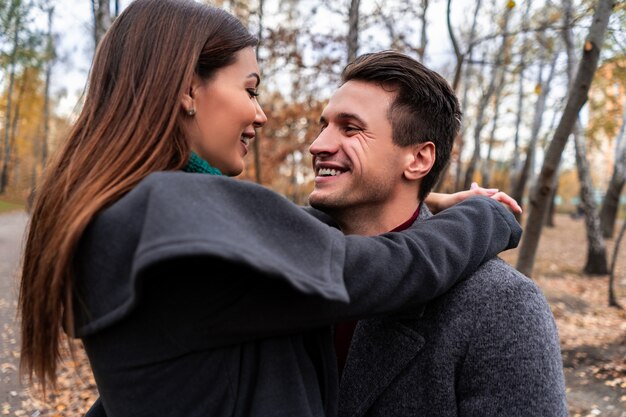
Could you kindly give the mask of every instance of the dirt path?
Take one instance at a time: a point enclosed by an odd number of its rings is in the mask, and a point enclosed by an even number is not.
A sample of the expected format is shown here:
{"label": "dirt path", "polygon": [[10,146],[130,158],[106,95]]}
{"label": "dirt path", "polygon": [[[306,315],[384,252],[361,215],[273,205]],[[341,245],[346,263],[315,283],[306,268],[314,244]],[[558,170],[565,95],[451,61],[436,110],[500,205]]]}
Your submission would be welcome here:
{"label": "dirt path", "polygon": [[28,397],[23,390],[18,377],[19,349],[19,340],[18,323],[16,322],[17,290],[16,272],[18,266],[22,239],[27,219],[26,213],[19,211],[0,215],[0,414],[7,414],[20,409],[23,401]]}

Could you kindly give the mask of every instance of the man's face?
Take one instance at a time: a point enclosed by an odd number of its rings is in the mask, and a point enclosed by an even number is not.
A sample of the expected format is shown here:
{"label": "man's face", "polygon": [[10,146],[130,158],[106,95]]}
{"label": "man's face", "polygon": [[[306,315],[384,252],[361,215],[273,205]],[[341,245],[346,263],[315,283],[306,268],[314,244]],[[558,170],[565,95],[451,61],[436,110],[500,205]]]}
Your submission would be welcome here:
{"label": "man's face", "polygon": [[359,81],[348,81],[336,91],[323,111],[320,119],[321,131],[309,149],[313,157],[313,165],[315,172],[315,186],[309,198],[309,202],[313,207],[334,213],[338,210],[361,208],[375,209],[381,205],[392,200],[393,194],[398,191],[398,185],[402,180],[407,151],[393,144],[392,139],[392,127],[388,118],[389,108],[395,96],[393,92],[387,91],[376,84]]}

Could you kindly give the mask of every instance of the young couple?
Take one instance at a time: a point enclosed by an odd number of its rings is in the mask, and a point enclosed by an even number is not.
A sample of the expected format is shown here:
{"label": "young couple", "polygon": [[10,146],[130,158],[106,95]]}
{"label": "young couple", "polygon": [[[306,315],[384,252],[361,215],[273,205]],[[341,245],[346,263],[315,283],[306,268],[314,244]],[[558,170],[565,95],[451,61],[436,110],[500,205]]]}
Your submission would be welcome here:
{"label": "young couple", "polygon": [[[520,227],[500,202],[516,206],[506,194],[481,189],[450,195],[429,194],[450,154],[461,116],[457,100],[445,79],[407,56],[389,51],[363,55],[344,69],[341,85],[321,114],[321,132],[310,148],[316,175],[309,208],[301,208],[262,186],[230,178],[242,172],[249,142],[267,119],[256,100],[260,74],[254,52],[256,40],[230,13],[189,0],[134,0],[115,21],[97,50],[83,109],[67,140],[47,169],[35,200],[25,252],[20,294],[22,326],[22,365],[26,374],[44,383],[54,383],[62,332],[83,340],[101,397],[88,414],[114,416],[161,416],[508,415],[567,415],[558,337],[552,314],[539,288],[495,256],[501,251],[518,245]],[[439,210],[460,202],[432,217],[426,203]]]}

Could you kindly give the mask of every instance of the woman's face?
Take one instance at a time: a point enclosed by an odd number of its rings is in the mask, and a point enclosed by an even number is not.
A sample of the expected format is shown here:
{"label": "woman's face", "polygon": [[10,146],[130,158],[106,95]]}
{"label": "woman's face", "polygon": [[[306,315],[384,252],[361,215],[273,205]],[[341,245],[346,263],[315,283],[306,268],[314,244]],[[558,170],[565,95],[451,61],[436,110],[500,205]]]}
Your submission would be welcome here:
{"label": "woman's face", "polygon": [[255,136],[255,128],[263,126],[267,118],[256,99],[258,85],[260,81],[258,65],[253,47],[246,47],[235,54],[235,63],[220,69],[207,82],[195,76],[189,95],[183,98],[184,110],[195,109],[195,115],[187,117],[184,127],[191,150],[214,167],[219,169],[224,175],[233,176],[239,175],[245,167],[244,158],[248,152],[248,144]]}

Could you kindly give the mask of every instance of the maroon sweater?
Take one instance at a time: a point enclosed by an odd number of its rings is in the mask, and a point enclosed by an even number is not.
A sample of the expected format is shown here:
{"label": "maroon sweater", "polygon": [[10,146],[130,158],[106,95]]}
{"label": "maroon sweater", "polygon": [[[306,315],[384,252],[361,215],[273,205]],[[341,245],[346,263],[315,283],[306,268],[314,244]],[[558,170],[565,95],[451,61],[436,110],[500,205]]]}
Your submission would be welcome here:
{"label": "maroon sweater", "polygon": [[[343,369],[345,365],[352,337],[357,324],[359,320],[354,320],[336,324],[334,329],[335,333],[335,346],[339,377],[341,377]],[[395,232],[405,230],[413,224],[419,215],[420,207],[421,203],[417,209],[411,217],[411,218],[406,221],[392,230],[390,231]]]}

